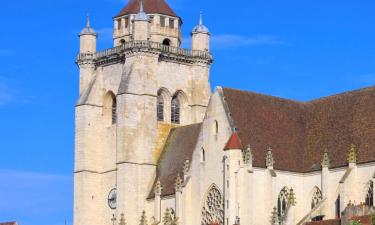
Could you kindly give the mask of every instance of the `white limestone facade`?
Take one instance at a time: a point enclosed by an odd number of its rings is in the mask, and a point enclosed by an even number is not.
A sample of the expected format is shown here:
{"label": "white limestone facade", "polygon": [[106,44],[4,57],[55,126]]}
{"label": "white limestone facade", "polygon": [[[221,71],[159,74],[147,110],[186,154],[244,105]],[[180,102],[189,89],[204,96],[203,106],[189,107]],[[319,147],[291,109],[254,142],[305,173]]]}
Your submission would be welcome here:
{"label": "white limestone facade", "polygon": [[[74,225],[111,225],[121,223],[121,218],[125,219],[127,224],[146,224],[140,217],[147,216],[147,224],[218,225],[244,224],[248,225],[283,224],[288,225],[303,224],[312,220],[337,218],[349,203],[361,203],[374,204],[372,192],[375,168],[375,160],[357,160],[362,151],[353,146],[342,150],[346,163],[341,165],[336,159],[337,155],[319,149],[319,159],[311,169],[289,169],[285,160],[300,160],[286,157],[272,145],[273,135],[264,138],[268,149],[253,148],[257,143],[245,140],[250,134],[244,134],[243,121],[250,121],[253,115],[245,112],[250,105],[243,105],[243,114],[228,103],[231,92],[219,87],[212,93],[210,87],[210,66],[213,61],[210,51],[210,33],[201,20],[192,31],[192,50],[180,49],[182,20],[162,1],[150,0],[132,1],[114,20],[114,48],[96,51],[97,34],[88,22],[80,34],[80,51],[77,59],[80,75],[80,95],[76,107],[74,194]],[[274,129],[270,126],[258,122],[262,130]],[[309,107],[301,103],[301,112]],[[374,148],[370,154],[375,156]],[[155,8],[153,4],[162,4]]]}

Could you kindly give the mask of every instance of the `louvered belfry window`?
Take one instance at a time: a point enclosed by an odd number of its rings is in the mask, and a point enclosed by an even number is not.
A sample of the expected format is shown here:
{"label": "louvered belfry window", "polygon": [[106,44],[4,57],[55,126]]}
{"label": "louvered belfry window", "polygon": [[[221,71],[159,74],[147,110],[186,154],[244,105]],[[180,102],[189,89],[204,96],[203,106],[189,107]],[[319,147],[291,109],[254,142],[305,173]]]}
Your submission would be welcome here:
{"label": "louvered belfry window", "polygon": [[171,122],[175,124],[180,124],[180,104],[179,100],[177,96],[176,96],[174,97],[173,98],[171,104]]}
{"label": "louvered belfry window", "polygon": [[117,109],[117,105],[116,98],[113,98],[112,103],[112,124],[116,124],[117,122],[117,111],[116,113]]}

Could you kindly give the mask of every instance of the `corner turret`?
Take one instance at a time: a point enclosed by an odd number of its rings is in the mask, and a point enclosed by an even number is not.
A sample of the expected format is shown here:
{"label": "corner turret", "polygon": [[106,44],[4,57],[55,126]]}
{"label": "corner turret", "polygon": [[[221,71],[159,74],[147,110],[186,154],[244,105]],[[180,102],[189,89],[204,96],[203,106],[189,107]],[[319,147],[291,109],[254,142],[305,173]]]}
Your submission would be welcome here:
{"label": "corner turret", "polygon": [[96,51],[96,47],[97,37],[98,35],[93,28],[91,28],[90,24],[90,20],[89,16],[87,16],[86,23],[86,27],[82,29],[82,30],[79,35],[80,39],[80,53],[95,53]]}
{"label": "corner turret", "polygon": [[202,11],[200,14],[199,21],[198,25],[195,27],[194,28],[191,34],[192,38],[192,50],[209,51],[210,49],[210,34],[208,28],[204,25],[203,24]]}
{"label": "corner turret", "polygon": [[143,0],[141,0],[140,3],[140,9],[138,13],[136,15],[134,19],[134,40],[137,41],[145,41],[149,39],[149,23],[150,19],[148,15],[144,12],[143,4]]}

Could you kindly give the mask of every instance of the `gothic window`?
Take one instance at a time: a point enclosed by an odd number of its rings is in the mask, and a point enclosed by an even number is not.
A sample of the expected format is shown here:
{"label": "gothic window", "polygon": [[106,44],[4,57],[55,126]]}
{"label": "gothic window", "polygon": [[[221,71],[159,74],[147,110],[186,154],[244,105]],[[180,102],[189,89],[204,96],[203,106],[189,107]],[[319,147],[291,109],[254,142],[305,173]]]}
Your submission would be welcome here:
{"label": "gothic window", "polygon": [[314,209],[317,205],[322,199],[322,194],[321,190],[317,187],[314,187],[312,199],[311,205],[311,209]]}
{"label": "gothic window", "polygon": [[160,25],[161,27],[165,27],[166,23],[166,17],[162,16],[160,18]]}
{"label": "gothic window", "polygon": [[116,28],[119,30],[121,30],[122,23],[120,22],[122,22],[121,19],[118,19],[117,22],[118,27]]}
{"label": "gothic window", "polygon": [[171,18],[169,20],[169,26],[170,28],[174,28],[175,26],[174,27],[174,22],[175,20]]}
{"label": "gothic window", "polygon": [[337,219],[341,218],[341,214],[340,203],[340,194],[336,200],[335,204],[336,218],[339,218]]}
{"label": "gothic window", "polygon": [[170,46],[170,41],[171,43],[170,39],[164,39],[162,44],[166,46]]}
{"label": "gothic window", "polygon": [[164,100],[161,92],[159,91],[157,98],[157,120],[160,121],[164,121]]}
{"label": "gothic window", "polygon": [[287,187],[284,187],[280,192],[278,197],[277,208],[278,216],[281,218],[285,216],[288,207],[288,203],[289,191]]}
{"label": "gothic window", "polygon": [[368,183],[367,188],[366,198],[365,201],[366,205],[371,206],[372,208],[373,204],[373,182],[371,179]]}
{"label": "gothic window", "polygon": [[117,111],[116,113],[117,109],[117,103],[116,98],[113,98],[112,103],[112,113],[111,111],[112,115],[112,124],[116,124],[117,122]]}
{"label": "gothic window", "polygon": [[175,96],[172,98],[171,107],[171,122],[175,124],[180,124],[180,102],[177,96]]}
{"label": "gothic window", "polygon": [[121,45],[125,45],[125,40],[123,39],[121,39],[120,42]]}
{"label": "gothic window", "polygon": [[201,225],[210,225],[212,224],[223,225],[224,219],[223,198],[221,193],[219,189],[214,185],[212,185],[208,192],[204,202],[204,205],[201,211],[202,217]]}
{"label": "gothic window", "polygon": [[125,17],[125,27],[127,28],[129,25],[129,18],[127,17]]}

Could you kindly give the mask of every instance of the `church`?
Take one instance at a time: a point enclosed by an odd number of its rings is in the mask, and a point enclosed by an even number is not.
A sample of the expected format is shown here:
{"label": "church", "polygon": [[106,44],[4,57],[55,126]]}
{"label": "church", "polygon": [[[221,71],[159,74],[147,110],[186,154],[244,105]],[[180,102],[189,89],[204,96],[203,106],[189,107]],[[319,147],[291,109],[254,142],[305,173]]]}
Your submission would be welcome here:
{"label": "church", "polygon": [[86,27],[79,33],[80,49],[76,62],[79,68],[79,97],[75,110],[74,225],[147,225],[241,225],[272,225],[339,224],[349,206],[360,206],[370,212],[374,205],[373,185],[375,177],[375,86],[305,102],[291,100],[223,87],[210,88],[210,67],[214,61],[210,51],[210,31],[203,23],[202,14],[191,33],[191,49],[181,49],[181,32],[182,20],[164,0],[131,0],[114,18],[113,48],[97,51],[96,44],[98,36],[88,18]]}

